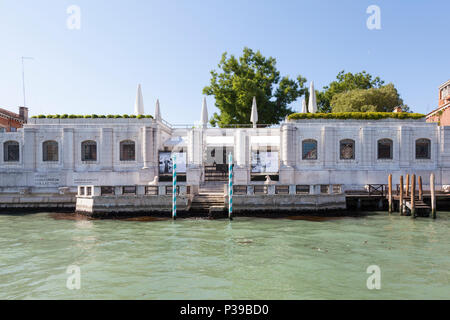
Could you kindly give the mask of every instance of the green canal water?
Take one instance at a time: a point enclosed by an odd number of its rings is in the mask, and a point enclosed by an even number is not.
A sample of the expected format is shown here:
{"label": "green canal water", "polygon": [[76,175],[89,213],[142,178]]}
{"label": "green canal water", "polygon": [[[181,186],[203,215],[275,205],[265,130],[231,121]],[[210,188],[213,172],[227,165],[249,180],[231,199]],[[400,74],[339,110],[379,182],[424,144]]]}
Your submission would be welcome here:
{"label": "green canal water", "polygon": [[[450,213],[439,212],[438,219],[401,217],[379,212],[360,218],[306,219],[283,219],[237,218],[233,221],[192,219],[145,221],[89,220],[46,213],[26,215],[0,215],[0,299],[450,299]],[[368,278],[367,267],[377,264],[381,271],[381,290],[368,290],[366,283]],[[66,285],[68,277],[67,268],[73,265],[80,267],[80,290],[69,290]]]}

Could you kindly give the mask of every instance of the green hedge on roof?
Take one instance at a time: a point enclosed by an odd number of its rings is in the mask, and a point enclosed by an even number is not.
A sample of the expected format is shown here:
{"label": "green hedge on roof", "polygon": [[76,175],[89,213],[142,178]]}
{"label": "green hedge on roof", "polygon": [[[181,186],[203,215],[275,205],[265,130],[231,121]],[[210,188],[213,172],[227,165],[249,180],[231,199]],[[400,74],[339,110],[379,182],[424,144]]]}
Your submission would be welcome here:
{"label": "green hedge on roof", "polygon": [[126,115],[128,114],[120,115],[98,115],[94,114],[90,115],[76,115],[70,114],[72,115],[65,114],[61,115],[57,114],[55,115],[43,115],[33,116],[30,118],[47,119],[76,119],[83,118],[87,119],[96,118],[139,118],[137,119],[149,118],[153,119],[153,115]]}
{"label": "green hedge on roof", "polygon": [[392,118],[393,119],[420,119],[425,117],[425,114],[413,113],[401,112],[397,113],[393,112],[342,112],[340,113],[295,113],[288,116],[288,120],[314,119],[337,119],[368,120],[376,120]]}

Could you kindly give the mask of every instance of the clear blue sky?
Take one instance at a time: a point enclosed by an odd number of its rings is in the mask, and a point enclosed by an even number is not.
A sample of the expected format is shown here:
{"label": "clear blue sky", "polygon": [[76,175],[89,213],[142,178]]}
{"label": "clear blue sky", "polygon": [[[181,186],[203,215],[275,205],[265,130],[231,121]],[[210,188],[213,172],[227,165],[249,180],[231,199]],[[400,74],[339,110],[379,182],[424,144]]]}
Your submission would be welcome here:
{"label": "clear blue sky", "polygon": [[[142,84],[146,113],[153,114],[155,101],[159,97],[163,117],[171,123],[193,123],[200,118],[202,95],[202,88],[209,83],[210,70],[215,69],[223,51],[239,55],[244,46],[261,51],[263,55],[275,57],[281,74],[294,77],[298,74],[315,81],[316,89],[320,89],[334,79],[340,70],[355,72],[365,70],[395,84],[404,100],[415,112],[427,113],[437,105],[438,86],[450,78],[450,1],[373,0],[307,1],[281,1],[231,0],[223,1],[75,0],[0,0],[0,106],[15,110],[17,106],[23,105],[20,56],[32,56],[35,60],[26,62],[27,104],[33,114],[132,114],[137,84]],[[381,30],[368,30],[366,8],[373,3],[381,8]],[[66,25],[67,9],[71,5],[78,5],[81,10],[81,30],[69,30]],[[214,111],[214,98],[207,97],[210,114]],[[293,106],[299,110],[302,101],[298,101]]]}

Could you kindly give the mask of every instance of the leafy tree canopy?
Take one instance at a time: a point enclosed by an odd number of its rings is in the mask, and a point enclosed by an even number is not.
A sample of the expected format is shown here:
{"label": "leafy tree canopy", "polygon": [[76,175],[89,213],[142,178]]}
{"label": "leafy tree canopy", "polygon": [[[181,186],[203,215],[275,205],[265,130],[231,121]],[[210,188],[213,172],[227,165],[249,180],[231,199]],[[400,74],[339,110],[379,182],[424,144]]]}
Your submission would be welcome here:
{"label": "leafy tree canopy", "polygon": [[321,92],[317,92],[317,100],[319,112],[331,112],[332,106],[331,102],[334,96],[338,94],[352,90],[359,89],[363,89],[380,88],[385,82],[378,77],[374,77],[365,71],[360,72],[354,74],[350,72],[345,73],[343,69],[337,76],[335,81],[331,82],[328,86],[325,86]]}
{"label": "leafy tree canopy", "polygon": [[[404,105],[403,102],[393,84],[389,84],[378,88],[362,89],[356,89],[340,93],[334,95],[331,101],[332,112],[392,112],[395,107]],[[409,107],[403,106],[403,111],[409,111]]]}
{"label": "leafy tree canopy", "polygon": [[211,71],[210,85],[203,89],[204,94],[214,96],[216,101],[215,105],[220,110],[220,114],[215,113],[209,122],[213,125],[224,126],[230,124],[249,124],[253,97],[256,97],[258,109],[258,123],[265,124],[274,124],[279,122],[292,112],[288,105],[306,92],[304,86],[306,79],[299,75],[295,80],[285,76],[281,78],[280,73],[276,68],[276,61],[273,57],[266,58],[259,51],[255,52],[245,46],[242,56],[237,58],[233,55],[227,56],[226,51],[222,56],[220,63],[218,64],[219,72],[215,70]]}

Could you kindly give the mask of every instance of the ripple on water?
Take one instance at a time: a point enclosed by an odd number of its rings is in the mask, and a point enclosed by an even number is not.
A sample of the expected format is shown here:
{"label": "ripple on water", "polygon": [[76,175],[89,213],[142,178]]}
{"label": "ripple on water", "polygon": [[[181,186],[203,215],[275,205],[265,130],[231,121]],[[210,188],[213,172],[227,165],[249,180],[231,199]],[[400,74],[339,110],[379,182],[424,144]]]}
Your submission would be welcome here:
{"label": "ripple on water", "polygon": [[[223,220],[181,219],[174,221],[170,219],[144,217],[121,220],[98,220],[72,214],[39,214],[20,216],[0,215],[0,298],[5,299],[135,299],[377,299],[420,299],[424,298],[449,299],[449,213],[441,213],[436,221],[429,219],[415,219],[377,213],[358,218],[344,217],[312,217],[302,216],[279,219],[237,218],[233,221]],[[379,265],[382,272],[382,290],[372,292],[366,288],[367,267],[374,264]],[[81,287],[79,291],[66,289],[67,267],[75,264],[81,267]]]}

